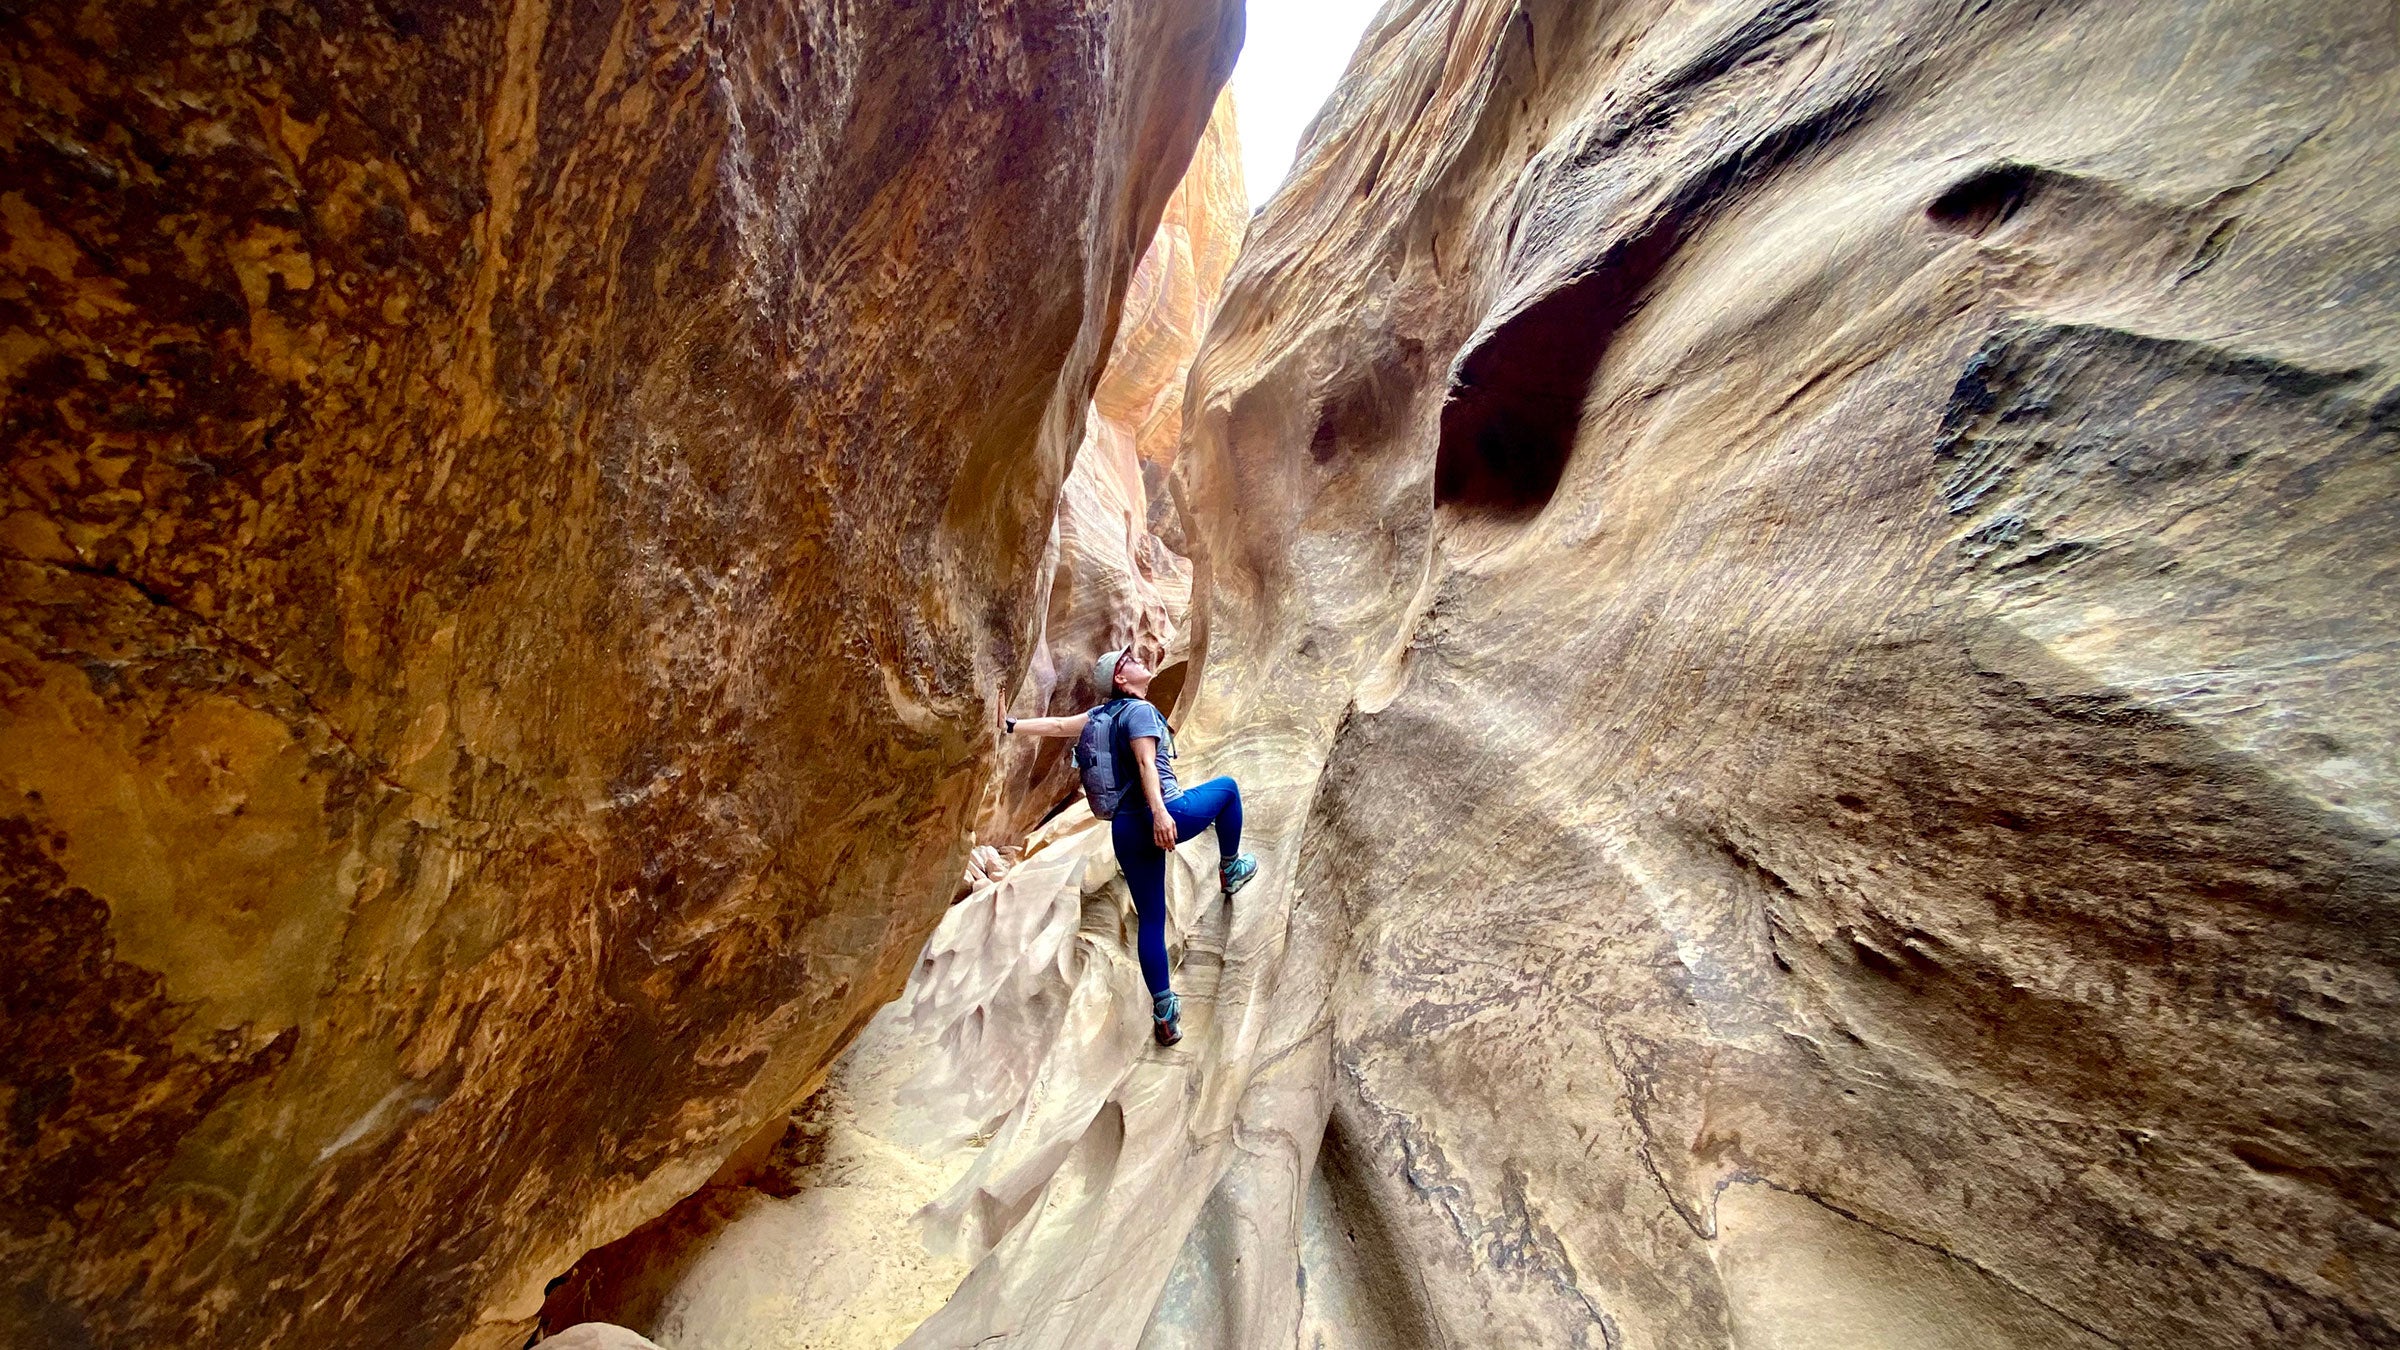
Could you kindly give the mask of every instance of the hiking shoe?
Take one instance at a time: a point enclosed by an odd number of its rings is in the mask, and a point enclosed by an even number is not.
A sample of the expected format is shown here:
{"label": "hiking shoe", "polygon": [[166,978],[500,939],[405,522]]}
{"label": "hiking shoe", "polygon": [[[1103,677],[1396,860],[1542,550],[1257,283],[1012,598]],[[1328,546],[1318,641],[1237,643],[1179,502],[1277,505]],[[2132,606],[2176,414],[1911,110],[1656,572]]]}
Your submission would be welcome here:
{"label": "hiking shoe", "polygon": [[1229,899],[1256,875],[1259,865],[1253,855],[1245,853],[1220,863],[1220,880],[1224,895]]}
{"label": "hiking shoe", "polygon": [[1160,1046],[1173,1046],[1181,1040],[1179,997],[1172,991],[1154,996],[1154,1035]]}

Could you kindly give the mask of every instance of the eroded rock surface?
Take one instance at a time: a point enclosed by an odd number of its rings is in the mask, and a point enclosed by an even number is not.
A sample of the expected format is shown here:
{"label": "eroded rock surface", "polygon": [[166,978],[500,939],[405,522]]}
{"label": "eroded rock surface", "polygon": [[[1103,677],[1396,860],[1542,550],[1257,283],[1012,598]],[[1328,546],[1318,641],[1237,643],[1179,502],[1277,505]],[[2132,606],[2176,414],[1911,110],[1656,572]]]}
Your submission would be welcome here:
{"label": "eroded rock surface", "polygon": [[549,1277],[697,1185],[759,1122],[784,1112],[899,981],[950,896],[990,758],[989,710],[1024,670],[1035,566],[1127,280],[1204,126],[1241,28],[1231,0],[984,5],[225,3],[15,6],[0,29],[0,325],[8,472],[0,484],[0,935],[11,955],[0,978],[0,1317],[13,1344],[303,1347],[521,1344]]}
{"label": "eroded rock surface", "polygon": [[[1031,1313],[1025,1335],[1050,1345],[1103,1344],[1137,1331],[1180,1227],[1170,1222],[1147,1231],[1149,1252],[1095,1298],[1082,1283],[1112,1266],[1101,1251],[1125,1205],[1170,1207],[1203,1192],[1183,1130],[1196,1068],[1190,1056],[1151,1044],[1148,995],[1133,955],[1133,908],[1102,824],[1077,803],[1034,832],[1021,862],[953,907],[930,939],[902,997],[881,1011],[791,1127],[812,1160],[778,1173],[770,1199],[753,1186],[707,1191],[611,1251],[588,1274],[597,1299],[554,1299],[565,1317],[608,1316],[645,1328],[668,1350],[873,1350],[966,1343],[986,1333],[994,1312],[993,1278],[1027,1282],[1001,1296]],[[1214,855],[1195,843],[1170,867],[1170,939],[1190,1026],[1209,1023],[1228,928],[1213,886]]]}
{"label": "eroded rock surface", "polygon": [[2400,552],[2400,238],[2400,37],[2388,4],[1522,3],[1428,0],[1387,6],[1285,189],[1257,221],[1194,379],[1184,474],[1204,636],[1183,747],[1192,774],[1237,774],[1265,871],[1230,908],[1200,890],[1205,845],[1176,873],[1188,1033],[1178,1050],[1113,1049],[1141,994],[1104,994],[1102,947],[1045,986],[1061,1013],[1028,1035],[1066,1076],[988,1082],[1020,1147],[933,1213],[982,1260],[912,1347],[1484,1347],[2365,1346],[2400,1342],[2400,1250],[2392,1228],[2400,1066],[2394,707]]}

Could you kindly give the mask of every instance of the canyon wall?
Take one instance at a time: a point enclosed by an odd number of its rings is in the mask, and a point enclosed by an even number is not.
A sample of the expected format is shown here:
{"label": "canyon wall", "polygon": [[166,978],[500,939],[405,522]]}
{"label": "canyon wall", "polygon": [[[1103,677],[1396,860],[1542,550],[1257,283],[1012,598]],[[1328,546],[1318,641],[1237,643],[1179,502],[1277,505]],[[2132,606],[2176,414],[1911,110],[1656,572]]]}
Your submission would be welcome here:
{"label": "canyon wall", "polygon": [[2400,23],[2387,3],[1526,3],[1430,0],[1387,6],[1285,187],[1258,219],[1195,377],[1187,472],[1210,632],[1187,744],[1237,773],[1309,784],[1275,804],[1304,818],[1236,910],[1288,903],[1263,1043],[1232,1061],[1236,1145],[1195,1221],[1142,1344],[1365,1346],[2356,1346],[2400,1343],[2400,1123],[2400,718],[2400,191]]}
{"label": "canyon wall", "polygon": [[16,6],[0,28],[0,350],[8,468],[0,491],[0,1079],[0,1341],[22,1346],[385,1347],[522,1344],[551,1275],[695,1187],[762,1121],[779,1120],[906,972],[951,891],[992,756],[991,711],[1028,666],[1035,568],[1129,277],[1206,122],[1241,33],[1233,0],[855,6],[800,0],[744,5],[141,0],[107,5]]}
{"label": "canyon wall", "polygon": [[[1191,569],[1182,553],[1183,526],[1169,476],[1181,441],[1183,397],[1189,371],[1243,238],[1248,216],[1234,100],[1225,92],[1130,284],[1123,320],[1087,414],[1084,437],[1063,487],[1039,574],[1034,605],[1040,621],[1024,686],[1010,708],[1017,716],[1072,715],[1100,701],[1089,672],[1100,654],[1138,642],[1150,653],[1154,668],[1170,672],[1187,654]],[[1079,790],[1067,741],[1030,739],[1009,744],[976,833],[984,843],[1013,847],[1052,810]],[[1179,673],[1165,675],[1153,698],[1172,712],[1183,683]]]}

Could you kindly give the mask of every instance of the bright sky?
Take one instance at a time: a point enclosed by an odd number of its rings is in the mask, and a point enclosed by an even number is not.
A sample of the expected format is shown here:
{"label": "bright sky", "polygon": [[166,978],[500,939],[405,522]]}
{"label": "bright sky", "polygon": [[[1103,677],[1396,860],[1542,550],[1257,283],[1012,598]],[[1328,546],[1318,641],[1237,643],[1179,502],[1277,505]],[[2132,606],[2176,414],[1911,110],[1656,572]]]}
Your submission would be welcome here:
{"label": "bright sky", "polygon": [[1246,183],[1254,209],[1272,195],[1290,169],[1302,132],[1334,88],[1368,23],[1380,9],[1384,0],[1249,0],[1246,42],[1233,78]]}

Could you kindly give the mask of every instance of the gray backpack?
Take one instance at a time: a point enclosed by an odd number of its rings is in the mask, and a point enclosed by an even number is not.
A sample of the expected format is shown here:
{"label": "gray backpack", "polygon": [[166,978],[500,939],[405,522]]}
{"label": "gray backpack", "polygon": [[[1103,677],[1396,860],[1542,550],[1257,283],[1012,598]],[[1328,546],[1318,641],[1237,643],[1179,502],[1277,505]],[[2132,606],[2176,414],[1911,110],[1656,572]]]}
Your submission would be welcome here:
{"label": "gray backpack", "polygon": [[1075,751],[1075,760],[1093,816],[1102,820],[1112,820],[1128,791],[1138,780],[1139,769],[1123,731],[1124,719],[1136,701],[1130,698],[1114,698],[1090,712]]}

